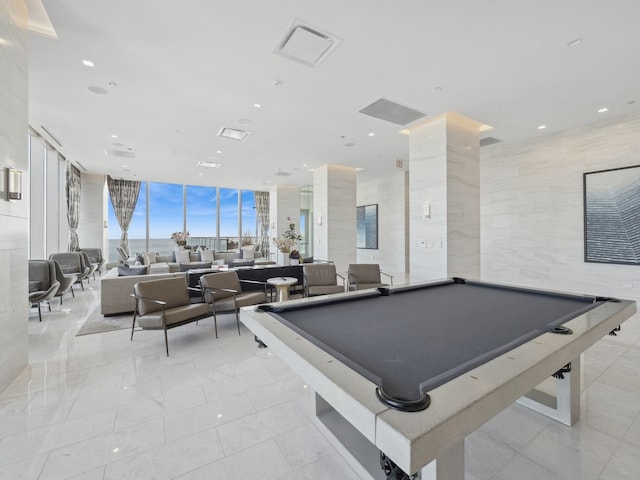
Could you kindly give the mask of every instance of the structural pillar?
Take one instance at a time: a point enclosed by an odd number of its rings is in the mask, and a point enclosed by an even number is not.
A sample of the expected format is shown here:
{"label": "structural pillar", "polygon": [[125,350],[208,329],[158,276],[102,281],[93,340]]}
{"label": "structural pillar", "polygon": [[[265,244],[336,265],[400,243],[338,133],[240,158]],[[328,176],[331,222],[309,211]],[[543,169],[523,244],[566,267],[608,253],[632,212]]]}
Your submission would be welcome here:
{"label": "structural pillar", "polygon": [[449,112],[410,129],[410,184],[409,207],[410,241],[410,280],[415,281],[441,279],[456,276],[480,279],[480,203],[479,140],[481,123],[458,114]]}
{"label": "structural pillar", "polygon": [[270,214],[270,258],[277,261],[278,255],[278,250],[272,239],[281,237],[284,232],[289,229],[291,223],[295,223],[296,232],[300,233],[300,227],[299,223],[300,211],[299,188],[297,186],[285,185],[276,185],[271,187],[269,192]]}
{"label": "structural pillar", "polygon": [[314,169],[314,180],[313,187],[315,216],[314,221],[314,258],[333,261],[336,265],[337,272],[343,275],[350,263],[356,263],[356,176],[357,172],[355,168],[330,164]]}

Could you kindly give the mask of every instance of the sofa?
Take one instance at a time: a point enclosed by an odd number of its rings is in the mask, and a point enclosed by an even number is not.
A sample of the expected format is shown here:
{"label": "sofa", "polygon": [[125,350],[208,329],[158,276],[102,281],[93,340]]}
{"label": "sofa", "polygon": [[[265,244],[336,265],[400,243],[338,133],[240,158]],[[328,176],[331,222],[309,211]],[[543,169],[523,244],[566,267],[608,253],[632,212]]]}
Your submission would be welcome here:
{"label": "sofa", "polygon": [[[255,265],[261,265],[276,264],[271,260],[262,257],[260,253],[256,254],[255,252],[250,256],[247,251],[231,252],[205,251],[213,253],[206,254],[201,252],[185,251],[183,252],[173,252],[169,255],[161,255],[151,252],[145,252],[140,260],[143,265],[149,265],[149,273],[172,273],[181,271],[181,265],[186,265],[193,264],[193,268],[204,268],[201,263],[210,262],[219,265],[225,265],[232,266],[237,261],[241,261],[247,259],[253,259]],[[187,253],[189,261],[185,261]],[[182,254],[185,258],[179,259]]]}
{"label": "sofa", "polygon": [[135,308],[135,299],[130,295],[134,293],[134,285],[139,282],[149,280],[153,280],[166,278],[181,277],[185,278],[186,274],[182,272],[150,273],[121,276],[119,274],[118,268],[113,268],[101,277],[101,314],[106,316],[123,314],[133,312]]}

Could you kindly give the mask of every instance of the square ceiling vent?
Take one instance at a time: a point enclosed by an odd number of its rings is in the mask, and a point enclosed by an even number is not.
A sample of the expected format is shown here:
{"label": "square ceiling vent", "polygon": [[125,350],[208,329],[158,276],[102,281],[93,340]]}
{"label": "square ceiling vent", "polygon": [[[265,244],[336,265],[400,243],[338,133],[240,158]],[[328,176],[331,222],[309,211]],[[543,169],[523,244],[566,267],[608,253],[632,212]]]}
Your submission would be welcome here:
{"label": "square ceiling vent", "polygon": [[220,129],[217,135],[223,137],[241,141],[247,140],[246,139],[250,133],[250,132],[242,130],[225,127]]}
{"label": "square ceiling vent", "polygon": [[380,98],[371,104],[360,110],[359,112],[364,114],[400,125],[405,125],[425,116],[425,114],[420,112],[383,98]]}
{"label": "square ceiling vent", "polygon": [[297,18],[287,30],[283,37],[274,50],[274,53],[301,64],[312,67],[318,67],[342,42],[341,40],[329,33],[314,27],[312,27]]}

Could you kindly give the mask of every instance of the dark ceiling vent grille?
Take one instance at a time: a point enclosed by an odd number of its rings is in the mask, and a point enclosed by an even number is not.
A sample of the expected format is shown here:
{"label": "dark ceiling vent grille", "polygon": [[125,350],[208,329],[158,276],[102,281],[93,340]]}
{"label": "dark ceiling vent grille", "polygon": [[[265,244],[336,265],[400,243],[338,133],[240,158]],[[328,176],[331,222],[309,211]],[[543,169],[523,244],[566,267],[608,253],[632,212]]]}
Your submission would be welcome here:
{"label": "dark ceiling vent grille", "polygon": [[383,98],[382,97],[359,111],[361,113],[399,125],[403,126],[425,116],[425,114],[420,112]]}
{"label": "dark ceiling vent grille", "polygon": [[487,137],[485,138],[480,139],[480,146],[481,148],[487,146],[502,142],[500,141],[503,141],[494,137]]}
{"label": "dark ceiling vent grille", "polygon": [[128,158],[132,159],[135,158],[135,153],[132,151],[114,150],[110,150],[110,156],[124,158]]}

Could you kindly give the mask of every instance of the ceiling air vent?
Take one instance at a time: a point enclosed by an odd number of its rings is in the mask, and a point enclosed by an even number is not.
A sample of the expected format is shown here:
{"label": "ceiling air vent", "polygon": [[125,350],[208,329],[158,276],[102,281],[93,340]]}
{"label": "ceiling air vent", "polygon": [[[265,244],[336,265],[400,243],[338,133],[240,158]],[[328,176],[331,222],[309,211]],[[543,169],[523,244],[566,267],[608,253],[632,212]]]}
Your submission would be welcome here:
{"label": "ceiling air vent", "polygon": [[208,161],[198,161],[197,164],[197,166],[201,167],[210,168],[219,168],[221,165],[222,164],[218,162]]}
{"label": "ceiling air vent", "polygon": [[491,145],[498,143],[499,143],[503,140],[498,139],[494,137],[487,137],[480,139],[480,147],[483,147]]}
{"label": "ceiling air vent", "polygon": [[241,141],[247,140],[246,139],[250,133],[250,132],[242,130],[224,127],[220,129],[217,135],[223,137]]}
{"label": "ceiling air vent", "polygon": [[420,112],[383,98],[382,97],[358,112],[399,125],[405,125],[425,116],[425,114]]}
{"label": "ceiling air vent", "polygon": [[274,174],[275,176],[279,176],[283,177],[290,176],[293,174],[289,172],[279,171]]}
{"label": "ceiling air vent", "polygon": [[329,33],[307,25],[299,19],[295,19],[291,26],[288,28],[283,37],[274,50],[274,53],[301,64],[312,67],[317,67],[327,58],[329,54],[339,46],[342,42],[341,40]]}
{"label": "ceiling air vent", "polygon": [[131,159],[135,158],[135,154],[133,151],[127,150],[115,150],[111,149],[113,150],[109,150],[109,155],[115,157],[123,158],[127,158]]}

